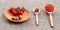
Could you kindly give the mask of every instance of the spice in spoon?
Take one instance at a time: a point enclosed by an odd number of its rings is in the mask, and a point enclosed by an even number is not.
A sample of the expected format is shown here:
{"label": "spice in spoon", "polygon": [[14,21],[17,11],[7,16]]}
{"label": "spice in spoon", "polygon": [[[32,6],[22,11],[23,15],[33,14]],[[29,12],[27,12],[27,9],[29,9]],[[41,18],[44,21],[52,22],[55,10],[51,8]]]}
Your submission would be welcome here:
{"label": "spice in spoon", "polygon": [[39,12],[39,9],[37,8],[36,7],[35,12]]}
{"label": "spice in spoon", "polygon": [[49,12],[53,12],[54,10],[54,9],[53,5],[49,4],[48,3],[45,7],[45,10]]}

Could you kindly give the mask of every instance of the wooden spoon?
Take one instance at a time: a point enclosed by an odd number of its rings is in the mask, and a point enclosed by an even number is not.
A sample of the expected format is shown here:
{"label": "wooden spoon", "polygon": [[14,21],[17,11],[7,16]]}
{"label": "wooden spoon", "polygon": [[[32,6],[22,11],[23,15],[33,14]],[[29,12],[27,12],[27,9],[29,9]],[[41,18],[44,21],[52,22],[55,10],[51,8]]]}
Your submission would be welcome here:
{"label": "wooden spoon", "polygon": [[51,4],[47,4],[45,7],[46,12],[49,14],[50,20],[50,24],[52,28],[54,26],[53,21],[52,15],[54,11],[54,6]]}
{"label": "wooden spoon", "polygon": [[38,25],[38,15],[40,12],[39,8],[35,8],[33,11],[36,16],[36,25]]}

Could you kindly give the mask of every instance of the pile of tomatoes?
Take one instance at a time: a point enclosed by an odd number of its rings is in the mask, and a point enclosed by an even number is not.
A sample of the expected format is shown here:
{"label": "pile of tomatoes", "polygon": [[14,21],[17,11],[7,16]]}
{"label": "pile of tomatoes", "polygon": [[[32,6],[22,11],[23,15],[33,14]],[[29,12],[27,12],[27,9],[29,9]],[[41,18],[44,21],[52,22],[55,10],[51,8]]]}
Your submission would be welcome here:
{"label": "pile of tomatoes", "polygon": [[23,8],[16,7],[18,8],[10,8],[9,11],[13,16],[17,16],[22,15],[25,11],[26,10],[23,6]]}

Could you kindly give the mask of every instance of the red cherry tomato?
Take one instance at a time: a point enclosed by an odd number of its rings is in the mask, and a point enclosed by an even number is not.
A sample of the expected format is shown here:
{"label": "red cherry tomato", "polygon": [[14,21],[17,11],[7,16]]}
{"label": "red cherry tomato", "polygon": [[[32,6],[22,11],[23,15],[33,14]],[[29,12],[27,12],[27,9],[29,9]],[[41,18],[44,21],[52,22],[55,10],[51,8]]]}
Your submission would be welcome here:
{"label": "red cherry tomato", "polygon": [[17,15],[22,15],[25,11],[25,9],[23,8],[21,9],[19,9],[19,12],[18,10]]}
{"label": "red cherry tomato", "polygon": [[49,4],[48,3],[45,7],[45,10],[49,12],[53,12],[54,10],[54,9],[53,5]]}
{"label": "red cherry tomato", "polygon": [[10,7],[9,12],[15,16],[17,15],[17,12],[13,9],[15,8],[11,8]]}
{"label": "red cherry tomato", "polygon": [[22,14],[25,12],[21,11],[19,12]]}
{"label": "red cherry tomato", "polygon": [[24,12],[25,12],[25,9],[21,10]]}
{"label": "red cherry tomato", "polygon": [[18,7],[17,6],[16,11],[22,10]]}
{"label": "red cherry tomato", "polygon": [[26,9],[23,7],[22,9],[23,13],[24,13]]}
{"label": "red cherry tomato", "polygon": [[12,13],[14,8],[10,8],[9,11],[11,13]]}
{"label": "red cherry tomato", "polygon": [[23,13],[23,12],[19,10],[17,13],[17,15],[22,15]]}
{"label": "red cherry tomato", "polygon": [[14,10],[12,14],[15,16],[17,15],[17,12]]}

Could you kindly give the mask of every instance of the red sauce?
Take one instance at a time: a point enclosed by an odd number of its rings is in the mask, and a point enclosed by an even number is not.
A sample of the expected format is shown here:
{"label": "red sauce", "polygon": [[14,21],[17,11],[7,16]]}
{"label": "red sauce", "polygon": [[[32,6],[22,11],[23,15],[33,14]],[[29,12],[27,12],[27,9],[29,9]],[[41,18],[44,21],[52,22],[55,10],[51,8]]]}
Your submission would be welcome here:
{"label": "red sauce", "polygon": [[53,12],[54,10],[54,8],[52,4],[48,4],[45,6],[45,10],[49,12]]}

